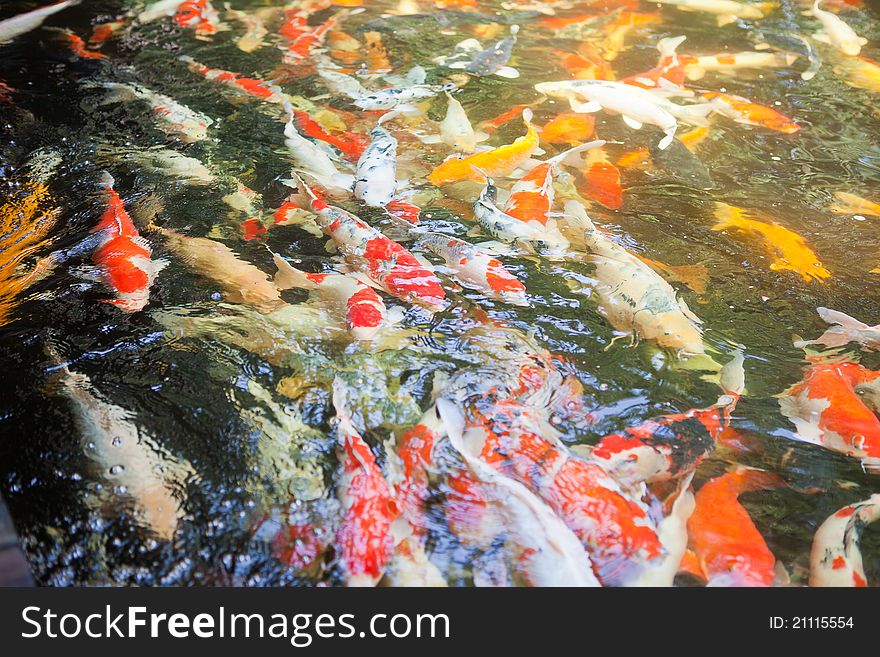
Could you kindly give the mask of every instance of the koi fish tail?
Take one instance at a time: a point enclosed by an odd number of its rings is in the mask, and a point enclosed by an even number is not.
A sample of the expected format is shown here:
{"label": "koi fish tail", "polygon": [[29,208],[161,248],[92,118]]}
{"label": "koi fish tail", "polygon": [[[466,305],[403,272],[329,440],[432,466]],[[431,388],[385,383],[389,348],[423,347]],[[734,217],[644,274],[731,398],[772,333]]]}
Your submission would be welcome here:
{"label": "koi fish tail", "polygon": [[550,159],[546,161],[554,170],[561,164],[565,163],[571,157],[582,152],[596,148],[600,148],[606,144],[606,141],[601,139],[585,143],[566,150]]}
{"label": "koi fish tail", "polygon": [[295,288],[302,289],[314,289],[318,286],[309,279],[306,273],[293,267],[283,258],[270,250],[277,270],[273,280],[276,287],[280,290]]}
{"label": "koi fish tail", "polygon": [[676,53],[677,47],[688,38],[684,35],[674,37],[669,37],[661,39],[657,44],[657,48],[660,53],[661,61],[666,58],[675,57]]}
{"label": "koi fish tail", "polygon": [[777,474],[762,470],[744,467],[740,467],[730,475],[730,480],[736,495],[738,496],[743,493],[780,488],[787,486],[785,481]]}

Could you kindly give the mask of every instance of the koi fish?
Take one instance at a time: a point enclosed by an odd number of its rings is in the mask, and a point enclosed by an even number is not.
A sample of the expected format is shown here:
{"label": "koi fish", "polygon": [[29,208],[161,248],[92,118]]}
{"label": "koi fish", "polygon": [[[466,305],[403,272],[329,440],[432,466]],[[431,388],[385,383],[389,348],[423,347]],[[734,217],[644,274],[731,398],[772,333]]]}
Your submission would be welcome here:
{"label": "koi fish", "polygon": [[261,17],[250,13],[233,9],[228,2],[224,6],[228,16],[235,20],[241,22],[245,29],[245,33],[234,41],[239,50],[250,53],[258,50],[265,46],[263,38],[269,33]]}
{"label": "koi fish", "polygon": [[858,215],[864,215],[880,217],[880,204],[862,198],[852,193],[841,191],[837,191],[833,193],[839,203],[828,207],[831,211],[837,214]]}
{"label": "koi fish", "polygon": [[396,454],[401,463],[402,469],[400,480],[395,486],[395,497],[402,517],[406,518],[416,535],[421,537],[427,530],[427,520],[425,516],[425,506],[430,494],[429,474],[434,462],[434,449],[446,435],[446,430],[437,412],[436,407],[432,405],[415,426],[404,434],[397,447]]}
{"label": "koi fish", "polygon": [[867,587],[860,545],[861,536],[865,527],[880,518],[880,494],[876,494],[865,500],[851,504],[841,509],[828,518],[815,533],[810,556],[810,570],[809,585],[815,587]]}
{"label": "koi fish", "polygon": [[0,103],[7,104],[13,104],[12,95],[15,91],[12,87],[1,81],[0,80]]}
{"label": "koi fish", "polygon": [[370,71],[374,73],[388,72],[392,70],[392,66],[385,48],[382,42],[380,32],[368,31],[363,34],[366,48]]}
{"label": "koi fish", "polygon": [[152,172],[165,176],[183,179],[192,184],[206,185],[216,182],[217,178],[200,160],[186,156],[176,151],[160,147],[154,147],[142,149],[104,145],[98,145],[95,150],[95,159],[100,162],[120,158],[124,160],[133,161],[140,167]]}
{"label": "koi fish", "polygon": [[453,89],[455,85],[450,83],[442,85],[415,84],[410,86],[399,88],[391,88],[363,93],[354,98],[353,104],[363,110],[371,111],[386,110],[395,110],[401,113],[413,113],[418,111],[413,103],[430,98],[440,93]]}
{"label": "koi fish", "polygon": [[497,404],[484,421],[467,420],[463,412],[451,401],[441,397],[437,403],[451,440],[455,440],[471,452],[473,461],[482,463],[524,486],[548,505],[577,537],[588,553],[598,580],[605,585],[619,585],[636,576],[644,565],[662,557],[662,548],[651,519],[638,503],[624,495],[617,484],[600,466],[574,457],[561,447],[542,437],[530,418],[527,408],[511,400]]}
{"label": "koi fish", "polygon": [[167,134],[175,136],[185,143],[190,143],[207,139],[207,128],[213,124],[212,119],[181,104],[168,96],[139,85],[113,82],[103,82],[95,84],[88,83],[84,86],[95,86],[109,90],[109,94],[96,104],[100,105],[141,100],[148,104],[159,122],[159,128]]}
{"label": "koi fish", "polygon": [[838,347],[843,346],[851,342],[855,342],[872,349],[880,349],[880,325],[870,326],[842,312],[822,307],[816,309],[819,315],[824,321],[832,326],[817,339],[805,341],[795,341],[794,346],[800,348],[810,345],[819,344],[829,347]]}
{"label": "koi fish", "polygon": [[398,514],[391,490],[370,449],[354,426],[350,417],[344,407],[345,387],[340,379],[335,379],[333,401],[337,416],[338,454],[341,470],[337,486],[339,500],[342,506],[341,525],[336,537],[339,560],[347,586],[375,586],[381,578],[390,559],[393,545],[390,526]]}
{"label": "koi fish", "polygon": [[11,17],[0,21],[0,44],[8,43],[16,38],[37,28],[49,17],[69,7],[80,4],[81,0],[62,0],[62,1]]}
{"label": "koi fish", "polygon": [[606,208],[612,210],[620,209],[623,204],[623,192],[621,184],[621,175],[619,169],[611,163],[603,149],[597,149],[589,153],[581,171],[583,184],[579,186],[580,191],[592,200]]}
{"label": "koi fish", "polygon": [[446,115],[439,125],[439,135],[431,135],[421,138],[424,143],[445,143],[455,150],[471,154],[476,148],[477,143],[488,140],[488,133],[475,131],[461,103],[446,91],[448,102]]}
{"label": "koi fish", "polygon": [[527,130],[526,135],[519,137],[512,143],[462,158],[451,158],[438,165],[427,177],[428,181],[438,187],[443,185],[461,181],[479,181],[483,176],[478,170],[483,171],[492,176],[503,176],[511,173],[535,153],[539,146],[539,134],[531,122],[532,110],[527,108],[522,111],[522,118]]}
{"label": "koi fish", "polygon": [[702,96],[713,103],[715,111],[739,123],[764,127],[780,132],[791,134],[800,130],[800,126],[774,109],[751,101],[740,96],[713,92],[704,92]]}
{"label": "koi fish", "polygon": [[647,25],[661,22],[659,15],[655,13],[644,13],[625,11],[620,11],[617,16],[602,26],[604,37],[600,46],[605,60],[612,61],[616,59],[621,52],[625,50],[625,40],[630,33],[642,29]]}
{"label": "koi fish", "polygon": [[398,182],[396,176],[397,154],[397,141],[387,130],[377,125],[370,133],[372,140],[369,146],[358,160],[353,190],[355,197],[371,207],[384,207],[394,199],[398,191]]}
{"label": "koi fish", "polygon": [[44,28],[59,33],[67,44],[68,48],[77,58],[87,60],[108,59],[107,55],[99,52],[95,52],[87,49],[85,41],[80,37],[70,30],[61,28],[52,28]]}
{"label": "koi fish", "polygon": [[562,67],[568,72],[571,78],[578,79],[616,80],[616,77],[609,62],[602,58],[596,48],[588,42],[582,42],[576,46],[576,52],[555,49],[551,51],[554,60],[559,62]]}
{"label": "koi fish", "polygon": [[379,330],[393,322],[390,315],[381,298],[371,287],[351,276],[335,273],[307,273],[294,268],[281,256],[273,253],[273,260],[278,270],[274,279],[276,287],[281,290],[295,288],[310,290],[329,300],[339,308],[344,309],[348,329],[356,340],[369,341],[375,338]]}
{"label": "koi fish", "polygon": [[599,283],[593,289],[599,300],[599,309],[615,329],[633,337],[654,341],[661,346],[676,350],[684,357],[705,354],[700,326],[701,321],[676,294],[675,290],[661,277],[636,257],[600,233],[589,218],[582,204],[576,201],[567,201],[560,222],[565,235],[571,238],[573,244],[589,252],[588,260],[597,267],[594,276]]}
{"label": "koi fish", "polygon": [[801,77],[805,82],[813,79],[821,67],[821,59],[815,47],[805,38],[797,34],[790,32],[779,33],[767,31],[752,32],[752,36],[756,39],[756,50],[772,49],[801,57],[809,62],[808,68],[801,72]]}
{"label": "koi fish", "polygon": [[494,503],[505,531],[511,534],[510,539],[520,550],[518,566],[524,573],[529,584],[536,586],[601,586],[593,571],[593,567],[578,537],[556,514],[550,505],[541,500],[522,483],[498,473],[468,448],[469,438],[460,412],[448,400],[438,399],[438,409],[446,424],[450,443],[458,453]]}
{"label": "koi fish", "polygon": [[863,460],[866,465],[871,465],[880,458],[880,420],[866,405],[856,391],[858,385],[876,381],[880,374],[852,362],[826,363],[812,362],[802,381],[794,385],[782,394],[779,401],[781,411],[795,426],[798,439]]}
{"label": "koi fish", "polygon": [[113,187],[114,181],[110,174],[105,174],[101,184],[105,191],[107,206],[92,232],[98,234],[100,241],[94,252],[93,261],[101,268],[103,281],[115,294],[115,299],[106,301],[127,312],[141,311],[149,302],[150,289],[158,273],[167,265],[167,261],[151,259],[152,252],[149,242],[140,236],[124,206],[123,202]]}
{"label": "koi fish", "polygon": [[570,113],[560,113],[539,129],[541,142],[557,145],[562,144],[572,146],[586,142],[594,134],[595,119],[591,114]]}
{"label": "koi fish", "polygon": [[695,498],[696,506],[688,522],[689,544],[692,556],[687,570],[708,581],[709,586],[771,586],[774,580],[776,560],[748,513],[738,500],[742,493],[779,487],[782,483],[778,476],[762,471],[741,467],[736,470],[710,480],[697,491]]}
{"label": "koi fish", "polygon": [[61,161],[59,154],[39,151],[29,161],[30,177],[8,192],[7,197],[0,205],[0,234],[2,238],[2,248],[0,252],[0,327],[10,321],[19,296],[29,287],[49,271],[55,260],[52,256],[40,259],[31,267],[26,264],[46,243],[46,237],[54,226],[61,210],[56,206],[48,185],[49,178]]}
{"label": "koi fish", "polygon": [[534,220],[524,221],[507,214],[496,206],[497,190],[492,179],[485,173],[486,187],[474,204],[474,215],[480,227],[497,240],[508,243],[517,244],[530,251],[538,250],[546,255],[559,255],[568,248],[569,243],[559,231],[554,220],[548,220],[544,223]]}
{"label": "koi fish", "polygon": [[627,490],[636,490],[639,485],[679,479],[691,475],[704,458],[713,452],[721,434],[729,425],[730,417],[744,390],[743,354],[739,353],[721,369],[720,380],[723,394],[713,406],[674,414],[664,415],[627,428],[622,432],[604,437],[590,450],[588,460],[597,463]]}
{"label": "koi fish", "polygon": [[367,224],[354,215],[338,207],[329,205],[304,183],[300,183],[309,196],[311,209],[317,214],[316,221],[321,228],[332,240],[349,263],[362,272],[377,286],[396,298],[425,307],[432,312],[442,310],[445,305],[445,293],[437,277],[406,249]]}
{"label": "koi fish", "polygon": [[678,182],[701,189],[710,189],[714,187],[714,182],[707,168],[702,162],[682,140],[674,139],[667,150],[661,150],[652,144],[648,149],[652,163],[659,169]]}
{"label": "koi fish", "polygon": [[256,98],[264,101],[283,105],[287,100],[286,96],[280,87],[252,78],[245,77],[233,72],[219,69],[212,69],[196,61],[188,56],[179,56],[178,60],[187,64],[189,70],[208,80],[220,83],[245,96]]}
{"label": "koi fish", "polygon": [[179,6],[182,4],[183,0],[158,0],[137,15],[137,22],[142,23],[148,23],[164,17],[171,17],[175,15]]}
{"label": "koi fish", "polygon": [[346,159],[356,164],[368,146],[370,141],[368,137],[359,133],[347,131],[337,131],[338,135],[330,134],[316,121],[311,118],[305,111],[293,110],[294,122],[295,126],[301,134],[309,138],[327,143],[340,151]]}
{"label": "koi fish", "polygon": [[212,35],[220,31],[219,13],[213,6],[210,0],[185,0],[178,6],[173,22],[180,27],[193,29],[197,35],[202,36]]}
{"label": "koi fish", "polygon": [[850,86],[875,92],[880,92],[880,63],[864,56],[847,57],[836,63],[833,70],[839,75],[843,76],[846,83]]}
{"label": "koi fish", "polygon": [[793,54],[761,51],[742,51],[737,53],[702,56],[681,56],[684,66],[685,73],[688,80],[698,80],[703,78],[707,72],[715,72],[725,75],[733,75],[741,69],[782,68],[788,67],[799,57]]}
{"label": "koi fish", "polygon": [[484,121],[479,124],[480,129],[486,134],[490,135],[500,127],[513,120],[520,117],[525,110],[531,108],[531,105],[525,104],[520,105],[516,105],[494,118]]}
{"label": "koi fish", "polygon": [[104,495],[119,495],[127,497],[134,502],[137,522],[161,540],[172,540],[183,513],[175,491],[183,487],[187,478],[193,474],[193,468],[188,462],[169,453],[153,437],[142,434],[129,411],[99,398],[92,382],[86,375],[70,370],[67,363],[47,344],[47,350],[54,365],[54,385],[49,388],[67,401],[72,412],[75,426],[87,457],[100,468],[100,477],[107,485],[103,487]]}
{"label": "koi fish", "polygon": [[296,116],[291,106],[286,102],[285,107],[289,117],[284,129],[285,144],[298,170],[305,172],[314,177],[325,187],[350,190],[354,183],[354,176],[339,172],[326,146],[324,147],[302,136],[297,129],[295,123]]}
{"label": "koi fish", "polygon": [[766,222],[750,218],[748,211],[716,201],[715,208],[715,216],[718,221],[711,229],[716,231],[727,230],[737,230],[762,239],[769,253],[775,258],[769,268],[774,271],[788,270],[800,274],[805,282],[809,282],[813,280],[820,281],[830,278],[831,274],[822,264],[816,255],[807,245],[804,238],[774,221]]}
{"label": "koi fish", "polygon": [[[516,42],[516,36],[520,28],[513,24],[510,28],[510,36],[498,42],[493,46],[484,50],[480,50],[480,43],[476,43],[477,51],[469,61],[458,61],[447,65],[452,69],[459,69],[476,76],[485,76],[496,75],[503,78],[514,79],[518,78],[520,74],[516,69],[507,65],[509,61]],[[471,52],[473,49],[466,49],[465,53]]]}
{"label": "koi fish", "polygon": [[575,80],[571,81],[547,82],[534,85],[537,91],[548,96],[568,99],[573,112],[592,113],[604,109],[621,115],[624,122],[633,129],[639,129],[646,123],[659,127],[667,135],[658,143],[661,149],[666,148],[674,137],[678,125],[675,117],[659,105],[659,99],[647,92],[623,83],[595,80]]}
{"label": "koi fish", "polygon": [[820,0],[815,0],[810,10],[803,12],[803,15],[814,17],[822,24],[823,30],[814,34],[813,38],[818,41],[832,45],[839,51],[848,56],[858,56],[862,46],[867,44],[868,40],[858,35],[845,21],[835,14],[818,8]]}
{"label": "koi fish", "polygon": [[660,86],[660,78],[674,85],[682,86],[685,81],[684,65],[679,59],[676,53],[677,47],[685,40],[687,36],[679,36],[660,39],[657,46],[660,55],[658,63],[654,68],[646,72],[630,76],[621,80],[625,83],[650,89]]}
{"label": "koi fish", "polygon": [[739,19],[747,19],[756,20],[762,18],[778,5],[774,2],[747,3],[730,0],[658,0],[659,4],[671,5],[682,11],[701,12],[716,15],[718,27],[734,22]]}
{"label": "koi fish", "polygon": [[600,140],[579,145],[536,165],[511,187],[509,196],[504,208],[504,213],[526,223],[533,221],[546,226],[548,219],[548,214],[553,206],[554,195],[553,178],[556,172],[557,167],[567,159],[583,151],[596,148],[601,148],[605,142]]}

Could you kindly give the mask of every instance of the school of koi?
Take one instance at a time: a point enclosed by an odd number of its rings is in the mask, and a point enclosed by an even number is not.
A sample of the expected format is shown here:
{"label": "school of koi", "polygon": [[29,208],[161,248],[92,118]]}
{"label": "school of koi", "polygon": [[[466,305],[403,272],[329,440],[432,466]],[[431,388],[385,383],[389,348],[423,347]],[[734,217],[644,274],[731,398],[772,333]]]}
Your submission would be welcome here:
{"label": "school of koi", "polygon": [[[595,269],[591,297],[618,338],[647,341],[713,373],[721,396],[703,408],[653,417],[587,446],[572,447],[556,428],[561,417],[587,428],[593,421],[587,396],[562,354],[551,353],[533,336],[475,307],[468,310],[474,326],[459,337],[465,348],[486,357],[480,364],[435,377],[429,407],[415,427],[380,449],[365,438],[349,382],[330,376],[338,469],[331,489],[338,503],[294,504],[260,519],[252,534],[295,572],[331,566],[340,583],[441,586],[447,582],[431,554],[437,520],[428,512],[441,497],[445,529],[479,556],[472,575],[475,585],[591,586],[670,586],[684,573],[708,585],[763,586],[786,584],[788,578],[738,498],[745,493],[788,487],[782,476],[740,465],[692,490],[695,468],[718,448],[736,449],[740,439],[728,424],[746,389],[743,346],[722,352],[704,342],[704,324],[668,281],[703,286],[699,273],[653,261],[627,248],[592,222],[588,208],[615,210],[626,204],[620,169],[653,167],[674,161],[695,188],[710,191],[713,183],[697,152],[718,119],[793,136],[802,126],[778,110],[703,84],[710,73],[800,66],[806,82],[827,62],[853,87],[880,92],[880,63],[860,54],[867,42],[847,23],[846,14],[861,11],[858,1],[834,0],[802,7],[814,35],[760,34],[753,51],[685,55],[686,35],[657,39],[658,63],[648,71],[618,74],[611,65],[630,40],[648,35],[661,20],[658,5],[715,17],[719,35],[734,21],[761,22],[777,5],[733,0],[510,0],[499,7],[516,14],[519,23],[473,21],[473,36],[421,66],[387,50],[378,31],[345,32],[346,21],[372,10],[370,0],[306,0],[246,10],[199,0],[141,2],[84,36],[42,23],[80,0],[63,1],[0,21],[0,47],[37,28],[59,35],[74,58],[93,67],[80,81],[91,110],[132,102],[151,108],[154,125],[181,148],[97,147],[96,158],[106,169],[94,183],[104,209],[76,252],[45,249],[59,213],[50,188],[61,157],[51,146],[38,149],[14,175],[17,183],[0,209],[0,323],[12,323],[22,292],[76,258],[91,258],[90,274],[120,313],[144,312],[168,262],[153,256],[155,242],[222,290],[225,303],[253,309],[275,327],[317,323],[363,351],[393,349],[416,340],[404,327],[404,310],[430,316],[462,303],[459,284],[499,304],[529,306],[529,290],[503,259],[515,256],[556,263],[585,262]],[[180,150],[210,137],[214,120],[165,94],[116,75],[107,43],[162,20],[203,45],[205,61],[217,60],[210,41],[228,31],[242,52],[281,51],[272,78],[205,65],[192,56],[168,54],[167,65],[184,67],[217,93],[260,104],[278,126],[273,143],[290,161],[289,196],[271,216],[263,211],[261,193]],[[869,472],[880,472],[880,372],[868,369],[843,347],[880,350],[880,329],[829,308],[816,309],[830,328],[817,339],[795,341],[806,352],[804,379],[780,395],[780,407],[801,439],[858,460]],[[259,241],[278,226],[292,225],[326,239],[336,258],[332,269],[314,272],[273,251],[273,278],[222,242],[165,224],[162,209],[131,203],[110,172],[122,160],[198,187],[222,183],[230,191],[222,200],[239,220],[239,240]],[[123,472],[119,481],[143,513],[145,527],[162,539],[172,538],[180,516],[171,487],[193,467],[157,474],[152,455],[142,451],[126,410],[103,401],[50,343],[44,348],[60,381],[56,391],[75,408],[81,425],[110,438],[93,446],[92,459]],[[530,31],[579,39],[577,50],[549,52],[569,74],[565,80],[535,82],[536,98],[474,125],[456,95],[474,78],[518,79],[517,40]],[[812,586],[867,586],[859,543],[862,530],[880,515],[880,494],[841,508],[815,532],[808,579]],[[761,212],[713,200],[714,231],[729,231],[761,245],[772,258],[771,270],[791,272],[803,284],[820,285],[833,275],[802,236]],[[481,242],[463,240],[434,225],[419,206],[436,198],[438,188],[466,211]],[[619,116],[627,128],[648,132],[649,146],[613,154],[596,134],[596,114]],[[401,1],[390,14],[417,14],[429,5],[455,10],[459,22],[488,9],[480,0]],[[446,155],[419,178],[399,178],[417,144],[426,144]],[[837,192],[832,214],[879,217],[880,205],[848,192]],[[305,289],[316,304],[301,312],[281,293]],[[313,97],[291,95],[284,85],[313,76]],[[485,145],[501,127],[520,131],[510,143]],[[14,106],[17,91],[0,81],[0,103]],[[432,103],[446,104],[445,119],[426,118]]]}

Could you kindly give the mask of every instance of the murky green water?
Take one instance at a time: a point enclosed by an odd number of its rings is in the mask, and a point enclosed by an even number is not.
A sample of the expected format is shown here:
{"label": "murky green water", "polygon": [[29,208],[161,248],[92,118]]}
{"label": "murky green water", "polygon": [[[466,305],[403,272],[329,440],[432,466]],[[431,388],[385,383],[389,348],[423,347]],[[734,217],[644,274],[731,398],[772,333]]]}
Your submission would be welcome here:
{"label": "murky green water", "polygon": [[[528,308],[496,303],[441,274],[451,305],[433,316],[408,306],[402,324],[416,336],[403,348],[375,351],[339,338],[319,317],[301,328],[271,329],[257,311],[222,302],[221,289],[152,237],[153,257],[167,259],[143,312],[126,313],[102,301],[109,293],[85,276],[90,255],[74,255],[28,289],[0,334],[3,363],[0,481],[37,579],[44,584],[287,584],[340,583],[330,552],[321,566],[301,573],[282,563],[253,531],[261,519],[298,499],[333,498],[337,467],[329,388],[338,374],[358,391],[352,403],[381,465],[387,463],[385,441],[413,426],[429,404],[434,373],[492,365],[493,357],[461,341],[483,311],[571,362],[584,388],[584,407],[598,419],[590,425],[579,416],[557,418],[565,442],[583,445],[657,415],[711,405],[720,393],[706,371],[684,367],[675,355],[647,342],[618,341],[594,302],[567,281],[590,281],[589,264],[519,255],[502,259],[528,288]],[[696,469],[695,486],[739,463],[781,474],[788,487],[743,495],[742,500],[770,549],[796,585],[806,583],[813,532],[833,511],[878,492],[878,477],[864,473],[858,460],[798,440],[774,397],[803,377],[804,352],[792,346],[792,336],[817,337],[826,327],[814,309],[826,305],[872,324],[880,314],[874,268],[880,266],[877,218],[858,219],[828,211],[837,190],[880,201],[880,121],[876,94],[849,86],[832,70],[837,55],[820,45],[825,64],[809,83],[799,78],[805,64],[726,75],[709,73],[693,88],[731,92],[777,109],[802,127],[790,135],[713,116],[708,136],[695,151],[716,184],[709,190],[691,188],[672,171],[621,169],[625,203],[616,211],[592,205],[591,217],[625,247],[668,265],[705,265],[709,275],[704,293],[674,285],[703,323],[709,352],[724,363],[738,345],[744,346],[747,393],[736,408],[732,427],[748,439],[746,450],[719,449]],[[267,246],[312,272],[335,263],[324,241],[296,226],[272,226],[271,214],[291,191],[280,180],[290,177],[278,107],[242,98],[188,71],[176,58],[186,54],[209,66],[281,83],[286,93],[351,113],[347,129],[368,133],[376,119],[326,91],[305,64],[282,68],[270,13],[265,47],[246,54],[235,45],[243,29],[220,11],[230,29],[203,40],[167,19],[124,27],[100,49],[109,60],[79,60],[52,31],[37,29],[0,48],[0,79],[14,89],[13,104],[0,104],[2,192],[12,199],[30,153],[39,148],[57,149],[63,161],[48,183],[60,214],[40,254],[73,248],[87,237],[104,207],[98,175],[108,169],[129,208],[151,194],[161,199],[160,225],[188,235],[217,239],[268,274],[275,273]],[[504,37],[510,23],[522,26],[511,62],[521,73],[518,79],[471,78],[457,96],[475,126],[517,105],[539,101],[534,83],[570,77],[550,48],[573,50],[591,35],[569,40],[540,25],[541,14],[482,1],[476,13],[419,4],[424,16],[391,15],[397,3],[367,1],[341,22],[341,30],[362,41],[365,32],[378,31],[396,74],[423,64],[430,82],[444,82],[450,73],[430,61],[475,34],[485,45]],[[173,535],[157,536],[120,482],[97,461],[62,383],[60,361],[89,380],[79,385],[99,400],[126,410],[157,470],[167,474],[180,511]],[[687,34],[681,53],[706,54],[753,49],[755,30],[811,34],[815,24],[795,1],[786,0],[766,18],[718,27],[712,17],[641,2],[636,11],[657,14],[658,21],[627,36],[624,50],[609,64],[620,78],[655,66],[657,39]],[[757,240],[712,230],[715,200],[769,215],[805,239],[831,273],[829,280],[808,282],[792,271],[771,271],[772,258]],[[466,204],[449,202],[455,191],[438,192],[423,177],[451,151],[443,144],[426,146],[399,127],[399,179],[409,178],[428,226],[463,237],[472,224]],[[189,145],[167,138],[142,103],[93,106],[100,93],[83,85],[87,80],[137,82],[213,118],[208,140]],[[206,162],[223,181],[207,186],[189,185],[116,157],[98,157],[99,147],[144,148],[161,144]],[[476,555],[444,523],[442,486],[437,482],[429,502],[428,556],[451,585],[470,584]],[[93,25],[122,18],[132,2],[85,2],[46,21],[87,38]],[[268,233],[255,240],[242,239],[242,216],[220,201],[236,179],[261,194]],[[593,115],[612,159],[657,140],[655,129],[632,130],[604,111]],[[841,14],[869,42],[861,54],[880,60],[880,13],[862,8]],[[868,582],[880,583],[880,537],[868,530],[861,544]],[[534,105],[535,124],[542,125],[568,105],[553,100]],[[496,130],[489,145],[502,145],[523,134],[516,119]],[[339,203],[377,226],[383,214],[349,198]],[[442,120],[447,105],[442,95],[425,106],[428,119]],[[850,345],[851,356],[870,368],[880,367],[880,358]],[[33,8],[33,2],[3,2],[0,19]],[[235,1],[233,7],[251,12],[280,3]],[[284,301],[302,305],[307,293],[286,290]],[[312,17],[317,26],[340,6]],[[325,519],[329,527],[337,510],[329,503]],[[592,10],[574,6],[559,17]]]}

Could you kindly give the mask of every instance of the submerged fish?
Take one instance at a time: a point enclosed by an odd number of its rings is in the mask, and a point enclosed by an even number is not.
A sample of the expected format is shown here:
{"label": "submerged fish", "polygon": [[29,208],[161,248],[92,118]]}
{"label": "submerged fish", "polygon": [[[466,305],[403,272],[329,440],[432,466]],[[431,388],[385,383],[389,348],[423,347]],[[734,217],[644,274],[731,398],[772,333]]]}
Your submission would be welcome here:
{"label": "submerged fish", "polygon": [[809,40],[798,34],[790,32],[774,32],[762,30],[753,34],[757,49],[772,49],[805,58],[809,63],[808,68],[801,72],[801,77],[805,82],[813,79],[821,67],[821,59],[815,48]]}
{"label": "submerged fish", "polygon": [[762,19],[764,15],[777,6],[775,2],[745,3],[734,0],[657,0],[660,4],[671,5],[682,11],[702,12],[716,15],[719,27],[733,22],[739,19]]}
{"label": "submerged fish", "polygon": [[[498,42],[488,49],[480,50],[480,44],[476,42],[476,53],[467,61],[456,61],[448,64],[449,68],[460,69],[477,76],[483,76],[496,75],[500,77],[514,79],[519,77],[519,71],[507,65],[511,56],[519,29],[519,25],[512,25],[510,29],[510,36]],[[471,47],[461,49],[467,54],[475,49]],[[459,44],[460,49],[464,44]]]}
{"label": "submerged fish", "polygon": [[703,97],[709,99],[717,112],[740,123],[764,127],[780,132],[791,134],[800,130],[800,126],[792,120],[770,107],[758,104],[740,96],[713,92],[704,92]]}
{"label": "submerged fish", "polygon": [[483,132],[476,132],[473,127],[461,103],[448,92],[445,93],[448,100],[447,113],[439,125],[439,135],[430,135],[421,139],[425,143],[435,143],[442,142],[458,151],[469,153],[474,151],[478,142],[488,139],[488,135]]}
{"label": "submerged fish", "polygon": [[752,218],[748,211],[716,201],[715,206],[715,216],[718,221],[711,229],[716,231],[727,230],[737,230],[761,239],[774,260],[769,269],[775,271],[787,270],[799,273],[805,282],[817,281],[822,282],[832,275],[822,264],[814,252],[808,247],[804,238],[774,221],[767,222]]}
{"label": "submerged fish", "polygon": [[842,508],[825,520],[815,533],[810,556],[810,570],[809,585],[815,587],[867,587],[867,583],[860,546],[860,542],[863,530],[869,525],[880,518],[880,494],[876,494],[865,500],[851,504]]}
{"label": "submerged fish", "polygon": [[372,207],[385,207],[398,195],[398,183],[396,175],[397,157],[397,141],[387,130],[380,126],[376,126],[370,133],[372,140],[370,144],[358,160],[353,189],[355,197]]}
{"label": "submerged fish", "polygon": [[839,203],[833,205],[828,208],[836,214],[859,215],[864,215],[880,217],[880,204],[860,197],[852,193],[841,191],[837,191],[833,193]]}
{"label": "submerged fish", "polygon": [[795,342],[794,346],[801,348],[809,345],[820,344],[830,348],[843,346],[851,342],[855,342],[872,349],[880,349],[880,325],[870,326],[842,312],[822,307],[816,309],[821,318],[833,327],[826,330],[820,337],[813,340]]}
{"label": "submerged fish", "polygon": [[49,17],[69,7],[80,4],[81,0],[63,0],[56,3],[5,19],[0,21],[0,44],[11,42],[16,38],[37,28]]}
{"label": "submerged fish", "polygon": [[803,14],[816,18],[823,25],[823,30],[814,34],[813,38],[819,41],[829,43],[846,56],[859,56],[862,46],[868,43],[867,39],[859,36],[845,21],[835,14],[819,8],[820,0],[814,0],[812,7]]}

